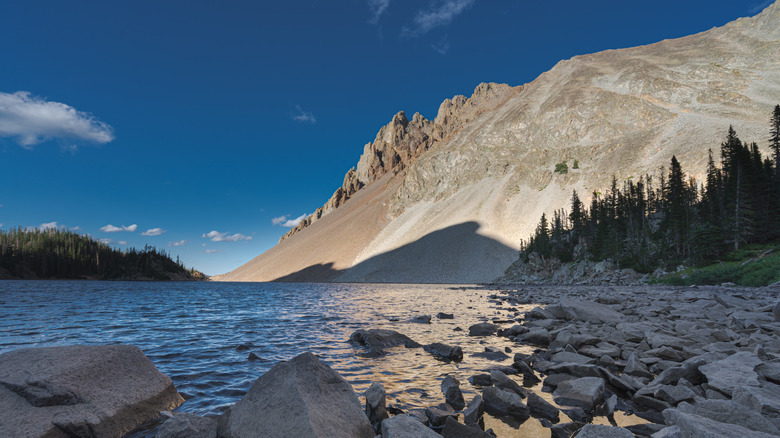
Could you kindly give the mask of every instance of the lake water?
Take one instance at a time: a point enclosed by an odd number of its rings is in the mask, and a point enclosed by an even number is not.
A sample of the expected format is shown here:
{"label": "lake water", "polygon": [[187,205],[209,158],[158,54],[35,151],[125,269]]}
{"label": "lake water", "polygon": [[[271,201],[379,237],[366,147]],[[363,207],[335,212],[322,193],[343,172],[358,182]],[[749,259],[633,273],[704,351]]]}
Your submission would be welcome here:
{"label": "lake water", "polygon": [[[480,391],[466,379],[497,365],[511,365],[512,359],[493,361],[471,356],[489,347],[516,352],[532,353],[534,347],[520,346],[504,337],[469,338],[468,327],[479,322],[510,319],[534,305],[511,308],[487,297],[496,292],[476,287],[429,285],[168,282],[9,281],[0,281],[0,353],[27,347],[84,344],[130,344],[139,346],[162,373],[169,375],[186,401],[179,409],[200,414],[218,414],[244,395],[254,381],[277,362],[310,350],[349,381],[360,395],[374,382],[381,382],[388,392],[388,404],[406,410],[435,405],[445,401],[439,384],[448,373],[458,378],[467,401]],[[461,363],[439,361],[421,349],[392,348],[384,358],[365,358],[347,341],[352,331],[373,328],[387,328],[403,333],[422,344],[437,342],[461,346],[465,356]],[[549,431],[533,418],[521,425],[486,417],[486,425],[502,436],[549,437]],[[432,318],[430,325],[407,322],[416,315],[435,315],[440,312],[455,314],[454,319]],[[615,415],[619,425],[644,422],[632,416]],[[537,386],[534,390],[550,402],[552,398]],[[248,361],[250,352],[261,360]],[[153,430],[135,436],[154,436]],[[249,346],[249,350],[237,351],[239,345]]]}

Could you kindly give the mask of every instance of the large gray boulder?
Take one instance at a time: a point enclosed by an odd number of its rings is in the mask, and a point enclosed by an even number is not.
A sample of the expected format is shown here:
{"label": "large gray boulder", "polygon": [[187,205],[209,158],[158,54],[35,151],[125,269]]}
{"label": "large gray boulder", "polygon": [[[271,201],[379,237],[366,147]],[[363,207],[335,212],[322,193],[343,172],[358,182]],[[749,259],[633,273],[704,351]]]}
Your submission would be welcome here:
{"label": "large gray boulder", "polygon": [[625,428],[603,425],[587,424],[574,436],[577,438],[634,438],[634,434]]}
{"label": "large gray boulder", "polygon": [[[390,418],[382,422],[382,438],[440,438],[442,437],[419,421],[407,415],[402,414]],[[343,435],[333,435],[336,436],[345,436]]]}
{"label": "large gray boulder", "polygon": [[167,420],[161,425],[157,432],[157,438],[216,438],[218,425],[216,417],[204,417],[191,413],[186,413],[182,412]]}
{"label": "large gray boulder", "polygon": [[582,377],[584,378],[573,379],[565,381],[559,384],[553,394],[555,402],[561,405],[573,406],[582,408],[587,412],[592,412],[595,407],[604,401],[604,392],[605,388],[603,379],[595,377]]}
{"label": "large gray boulder", "polygon": [[126,345],[104,346],[69,346],[21,349],[0,355],[0,436],[17,438],[38,437],[120,437],[142,424],[160,416],[160,411],[173,409],[184,402],[170,379],[158,371],[138,347]]}
{"label": "large gray boulder", "polygon": [[311,353],[304,353],[287,362],[278,363],[254,382],[247,395],[227,410],[219,420],[219,433],[221,438],[280,437],[333,437],[337,436],[374,438],[375,433],[367,417],[361,408],[358,398],[351,386],[336,372]]}
{"label": "large gray boulder", "polygon": [[776,435],[755,431],[735,424],[724,423],[694,414],[683,412],[677,409],[667,409],[663,413],[667,425],[679,427],[680,433],[682,438],[729,438],[740,437],[763,438],[775,437]]}
{"label": "large gray boulder", "polygon": [[484,410],[494,416],[512,416],[522,422],[526,420],[530,417],[530,411],[527,406],[523,403],[519,395],[513,392],[505,391],[495,387],[488,387],[483,390],[482,398],[484,399]]}
{"label": "large gray boulder", "polygon": [[759,387],[758,374],[754,371],[756,366],[761,364],[762,362],[755,354],[743,351],[734,354],[724,359],[708,364],[699,367],[699,371],[706,377],[709,386],[725,394],[731,396],[734,390],[740,387],[747,386]]}

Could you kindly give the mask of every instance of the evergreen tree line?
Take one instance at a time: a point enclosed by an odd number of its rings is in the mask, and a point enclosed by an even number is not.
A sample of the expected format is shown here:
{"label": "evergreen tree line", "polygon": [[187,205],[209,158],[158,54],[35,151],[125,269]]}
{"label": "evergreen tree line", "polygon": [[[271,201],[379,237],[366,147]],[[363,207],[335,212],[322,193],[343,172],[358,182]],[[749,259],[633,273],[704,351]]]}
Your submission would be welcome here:
{"label": "evergreen tree line", "polygon": [[85,278],[114,279],[143,277],[162,280],[170,279],[169,274],[183,274],[186,278],[203,275],[193,270],[187,270],[179,260],[173,261],[168,253],[147,245],[141,250],[131,248],[124,251],[113,248],[88,236],[62,229],[25,229],[19,228],[0,231],[0,271],[5,270],[10,277],[23,278]]}
{"label": "evergreen tree line", "polygon": [[570,211],[557,210],[550,220],[543,214],[534,234],[526,241],[521,242],[521,256],[527,261],[530,254],[535,252],[545,258],[554,256],[564,262],[586,258],[598,261],[612,258],[622,267],[632,268],[640,272],[649,272],[658,267],[671,268],[682,262],[697,263],[718,259],[724,254],[747,244],[780,241],[780,104],[774,108],[771,119],[770,140],[771,156],[763,157],[756,143],[747,144],[739,139],[732,126],[721,146],[718,165],[710,148],[706,179],[700,186],[693,177],[687,177],[676,157],[672,156],[668,173],[662,170],[657,180],[646,174],[637,181],[627,180],[620,188],[614,175],[610,190],[604,195],[594,191],[589,209],[584,205],[575,190],[572,194]]}

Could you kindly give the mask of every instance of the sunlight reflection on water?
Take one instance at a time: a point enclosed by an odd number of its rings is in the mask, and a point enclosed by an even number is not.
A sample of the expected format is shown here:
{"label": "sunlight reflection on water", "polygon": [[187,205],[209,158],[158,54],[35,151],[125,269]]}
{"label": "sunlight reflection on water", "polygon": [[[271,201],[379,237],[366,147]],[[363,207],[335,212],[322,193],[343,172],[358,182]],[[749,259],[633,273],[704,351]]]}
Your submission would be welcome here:
{"label": "sunlight reflection on water", "polygon": [[[514,352],[532,353],[533,349],[496,336],[477,338],[468,336],[468,327],[479,322],[512,319],[534,305],[509,308],[487,298],[493,291],[477,288],[435,285],[234,283],[88,282],[80,281],[0,281],[0,353],[25,347],[82,344],[137,344],[160,370],[170,376],[186,400],[180,410],[204,414],[218,414],[245,394],[252,382],[276,363],[307,351],[314,352],[352,384],[360,395],[374,382],[381,382],[388,391],[388,404],[406,410],[443,403],[440,381],[449,373],[458,378],[467,401],[480,391],[466,379],[497,365],[511,365]],[[364,358],[347,341],[352,331],[373,328],[397,330],[422,344],[437,342],[461,346],[465,357],[461,363],[439,361],[421,349],[392,348],[384,358]],[[519,426],[486,417],[486,427],[492,427],[501,436],[550,437],[549,431],[533,418]],[[471,356],[487,347],[513,350],[504,361],[492,361]],[[408,319],[418,315],[432,315],[431,324],[409,323]],[[645,421],[616,414],[619,424],[632,424]],[[455,319],[437,319],[438,312],[453,313]],[[551,395],[534,390],[551,402]],[[235,350],[240,344],[250,347],[244,351]],[[248,361],[250,352],[261,360]]]}

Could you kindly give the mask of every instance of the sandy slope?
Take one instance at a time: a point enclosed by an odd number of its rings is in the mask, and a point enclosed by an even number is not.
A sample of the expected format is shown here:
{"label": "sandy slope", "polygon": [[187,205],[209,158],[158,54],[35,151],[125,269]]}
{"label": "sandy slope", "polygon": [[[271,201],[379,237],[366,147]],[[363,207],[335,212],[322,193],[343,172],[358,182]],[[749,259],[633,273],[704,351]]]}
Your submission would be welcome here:
{"label": "sandy slope", "polygon": [[[644,46],[580,56],[559,63],[505,102],[466,118],[395,177],[389,175],[357,192],[352,199],[252,261],[219,279],[267,281],[275,279],[321,281],[461,282],[492,281],[513,261],[520,240],[530,235],[542,213],[568,207],[572,189],[576,189],[586,203],[593,191],[606,191],[614,174],[621,182],[659,171],[675,154],[689,174],[702,175],[709,147],[717,151],[731,123],[743,140],[759,142],[765,152],[772,106],[780,103],[780,3],[776,3],[756,17],[740,19],[725,26],[691,36]],[[570,167],[576,158],[581,168],[562,175],[553,172],[556,162],[567,161]],[[438,120],[420,124],[434,133]],[[478,103],[483,97],[475,93],[469,101]],[[452,100],[441,106],[452,113]],[[394,125],[395,133],[404,134],[404,128]],[[480,108],[467,102],[461,108]],[[451,120],[458,120],[458,112],[451,114]]]}

